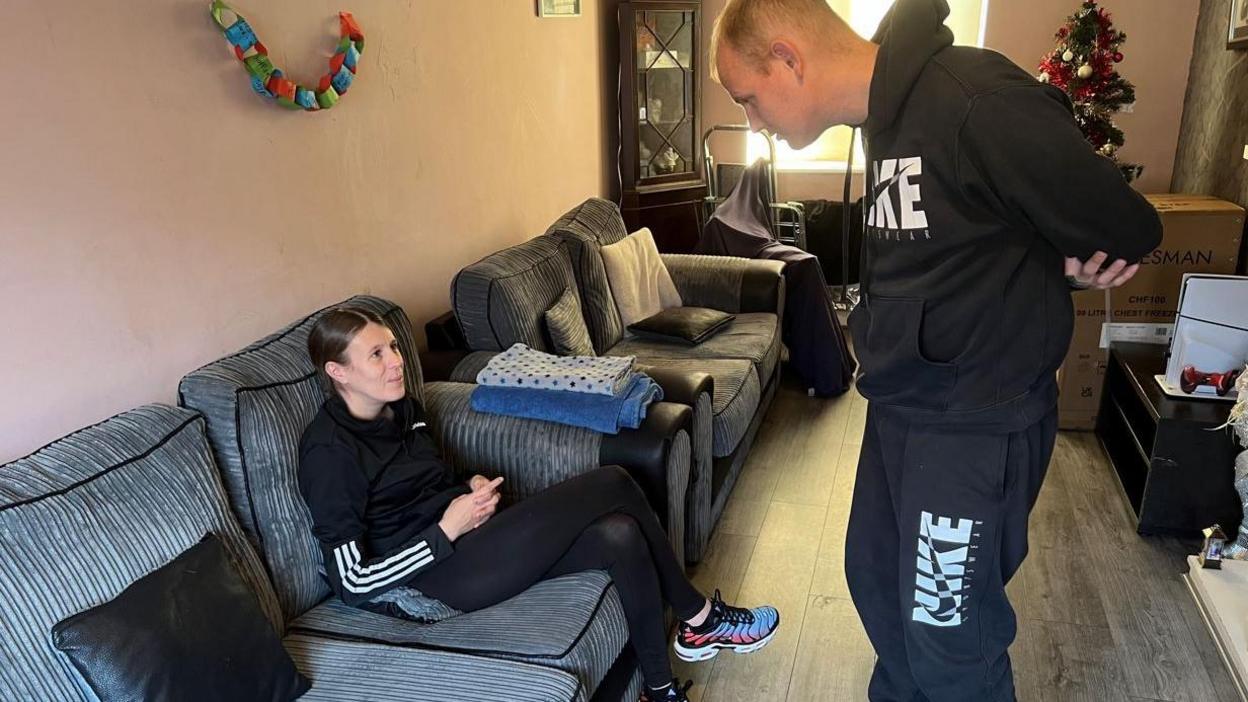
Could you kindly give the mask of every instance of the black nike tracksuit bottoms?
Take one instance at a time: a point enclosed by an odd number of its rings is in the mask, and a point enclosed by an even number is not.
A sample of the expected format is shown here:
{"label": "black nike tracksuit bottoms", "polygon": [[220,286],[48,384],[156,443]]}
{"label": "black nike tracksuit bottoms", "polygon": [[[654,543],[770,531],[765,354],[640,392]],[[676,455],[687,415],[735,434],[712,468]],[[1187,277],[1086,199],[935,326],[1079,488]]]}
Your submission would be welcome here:
{"label": "black nike tracksuit bottoms", "polygon": [[1056,437],[1056,409],[1024,430],[1007,434],[979,433],[919,425],[888,409],[871,402],[859,462],[846,543],[845,571],[851,595],[878,658],[867,693],[872,702],[1013,702],[1015,695],[1008,649],[1016,634],[1016,619],[1004,588],[1027,554],[1027,521],[1046,473]]}
{"label": "black nike tracksuit bottoms", "polygon": [[622,468],[599,468],[557,484],[501,510],[481,526],[456,540],[453,555],[410,582],[416,589],[464,612],[482,609],[518,595],[537,582],[585,570],[600,569],[608,572],[620,597],[633,646],[647,685],[656,688],[670,683],[672,676],[664,617],[664,601],[671,605],[676,616],[685,621],[699,614],[707,600],[687,579],[653,510],[639,486]]}

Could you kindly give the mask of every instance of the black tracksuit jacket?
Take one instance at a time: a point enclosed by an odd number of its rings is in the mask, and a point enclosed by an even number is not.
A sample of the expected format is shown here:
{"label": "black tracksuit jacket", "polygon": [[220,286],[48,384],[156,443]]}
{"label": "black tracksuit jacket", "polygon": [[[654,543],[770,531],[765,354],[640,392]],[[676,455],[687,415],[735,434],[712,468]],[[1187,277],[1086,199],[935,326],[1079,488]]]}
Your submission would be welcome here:
{"label": "black tracksuit jacket", "polygon": [[450,468],[441,459],[427,429],[422,407],[411,397],[390,404],[394,417],[363,421],[351,416],[344,402],[336,396],[326,401],[303,435],[300,446],[299,488],[313,518],[313,531],[322,548],[327,576],[332,588],[347,604],[356,606],[407,582],[453,553],[453,546],[437,524],[451,501],[471,491],[465,483],[456,481]]}
{"label": "black tracksuit jacket", "polygon": [[952,32],[942,24],[949,11],[945,0],[897,0],[873,40],[880,45],[870,90],[868,117],[863,127],[868,163],[862,274],[863,300],[849,319],[861,371],[858,389],[872,401],[903,412],[917,421],[1005,432],[1019,430],[1039,419],[1057,403],[1055,372],[1067,352],[1073,329],[1073,304],[1064,273],[1064,257],[1088,258],[1097,250],[1136,262],[1160,244],[1161,226],[1153,207],[1127,184],[1114,163],[1096,153],[1077,128],[1068,98],[993,51],[952,45]]}

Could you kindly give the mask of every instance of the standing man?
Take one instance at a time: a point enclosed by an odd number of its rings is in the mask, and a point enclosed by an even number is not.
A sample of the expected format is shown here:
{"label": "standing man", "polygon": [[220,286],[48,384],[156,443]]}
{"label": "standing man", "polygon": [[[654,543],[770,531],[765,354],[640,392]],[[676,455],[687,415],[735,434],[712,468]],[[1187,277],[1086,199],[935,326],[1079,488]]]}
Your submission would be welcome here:
{"label": "standing man", "polygon": [[1004,588],[1027,552],[1027,519],[1043,480],[1056,438],[1057,370],[1070,344],[1073,321],[1071,289],[1119,286],[1136,272],[1138,260],[1160,243],[1160,221],[1151,206],[1128,186],[1115,164],[1096,154],[1077,129],[1067,97],[993,51],[953,46],[946,0],[897,0],[871,41],[861,39],[822,0],[731,0],[716,23],[712,51],[717,78],[746,113],[751,124],[801,149],[834,124],[862,125],[868,157],[861,300],[849,321],[861,368],[858,390],[870,400],[846,543],[846,575],[853,600],[878,657],[868,691],[871,701],[1004,702],[1015,699],[1008,649],[1017,625]]}

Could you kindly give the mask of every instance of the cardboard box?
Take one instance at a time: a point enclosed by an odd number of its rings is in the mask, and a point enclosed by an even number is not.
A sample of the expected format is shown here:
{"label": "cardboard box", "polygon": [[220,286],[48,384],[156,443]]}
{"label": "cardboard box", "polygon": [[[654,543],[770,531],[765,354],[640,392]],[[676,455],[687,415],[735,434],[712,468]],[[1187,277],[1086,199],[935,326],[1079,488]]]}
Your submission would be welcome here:
{"label": "cardboard box", "polygon": [[1095,426],[1100,397],[1100,389],[1103,385],[1107,359],[1107,354],[1099,348],[1099,325],[1080,323],[1077,318],[1069,352],[1058,374],[1059,390],[1059,430],[1092,430]]}
{"label": "cardboard box", "polygon": [[1066,360],[1059,374],[1059,429],[1090,430],[1094,428],[1100,400],[1108,351],[1100,347],[1104,323],[1144,325],[1134,330],[1164,343],[1169,340],[1158,336],[1157,325],[1174,324],[1183,273],[1235,273],[1246,213],[1238,205],[1207,196],[1175,194],[1146,195],[1158,212],[1163,224],[1163,240],[1160,246],[1145,258],[1135,276],[1121,287],[1109,291],[1108,299],[1105,291],[1073,292],[1075,307],[1074,335]]}

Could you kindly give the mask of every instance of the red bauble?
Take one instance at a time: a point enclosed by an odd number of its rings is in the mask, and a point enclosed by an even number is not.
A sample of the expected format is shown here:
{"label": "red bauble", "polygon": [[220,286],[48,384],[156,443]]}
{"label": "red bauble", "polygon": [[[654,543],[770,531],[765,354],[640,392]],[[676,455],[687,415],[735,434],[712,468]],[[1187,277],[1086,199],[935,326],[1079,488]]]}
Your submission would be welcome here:
{"label": "red bauble", "polygon": [[1114,52],[1113,59],[1115,63],[1121,62],[1125,58],[1121,52]]}

